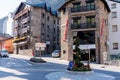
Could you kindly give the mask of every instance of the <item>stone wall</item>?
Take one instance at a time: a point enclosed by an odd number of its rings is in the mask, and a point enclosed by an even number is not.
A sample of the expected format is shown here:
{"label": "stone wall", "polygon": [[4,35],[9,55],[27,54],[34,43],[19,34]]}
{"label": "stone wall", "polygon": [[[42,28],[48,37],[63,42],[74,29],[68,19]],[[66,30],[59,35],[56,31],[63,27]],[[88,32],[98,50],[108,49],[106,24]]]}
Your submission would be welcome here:
{"label": "stone wall", "polygon": [[[61,8],[61,54],[62,52],[61,57],[63,59],[67,59],[67,60],[71,59],[72,61],[73,54],[73,50],[72,52],[73,48],[72,46],[73,44],[73,35],[71,30],[70,29],[72,21],[72,17],[77,16],[81,17],[81,19],[82,17],[81,22],[86,22],[86,20],[85,16],[94,15],[95,15],[96,27],[96,29],[92,29],[90,30],[95,30],[95,37],[96,53],[96,60],[97,58],[96,62],[98,63],[100,63],[98,62],[103,63],[103,57],[102,53],[105,52],[107,52],[107,46],[105,44],[108,38],[108,25],[106,24],[107,20],[108,13],[106,8],[104,7],[107,5],[102,4],[104,3],[99,0],[95,0],[96,10],[87,12],[83,12],[71,13],[70,11],[70,7],[71,9],[72,5],[73,4],[69,3],[65,6],[66,11],[65,9],[66,12],[64,14],[64,12]],[[69,24],[68,28],[69,26],[67,33],[67,41],[65,42],[63,41],[65,33],[66,27],[66,22],[67,18],[69,21],[68,25]],[[81,1],[82,6],[85,6],[86,5],[85,0],[77,0],[73,1],[70,2],[74,2]],[[102,25],[104,26],[102,36],[100,36],[101,28],[102,30]],[[102,20],[105,19],[105,24],[102,24]],[[75,30],[78,31],[83,31],[81,30],[79,28],[79,30]],[[65,51],[66,53],[63,52]],[[88,30],[87,28],[86,30]]]}
{"label": "stone wall", "polygon": [[33,53],[32,49],[27,49],[25,50],[19,50],[19,54],[21,55],[32,56],[33,56],[32,53]]}

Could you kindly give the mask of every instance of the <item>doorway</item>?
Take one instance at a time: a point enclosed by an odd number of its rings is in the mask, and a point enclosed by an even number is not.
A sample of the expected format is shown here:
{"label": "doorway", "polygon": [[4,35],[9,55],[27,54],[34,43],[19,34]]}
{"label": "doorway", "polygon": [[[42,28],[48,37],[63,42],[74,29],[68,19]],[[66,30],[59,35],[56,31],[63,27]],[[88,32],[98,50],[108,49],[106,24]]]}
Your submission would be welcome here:
{"label": "doorway", "polygon": [[96,58],[95,49],[90,49],[90,54],[88,50],[84,49],[85,50],[81,50],[81,60],[84,61],[88,61],[89,59],[89,53],[90,55],[90,61],[92,62],[96,62]]}

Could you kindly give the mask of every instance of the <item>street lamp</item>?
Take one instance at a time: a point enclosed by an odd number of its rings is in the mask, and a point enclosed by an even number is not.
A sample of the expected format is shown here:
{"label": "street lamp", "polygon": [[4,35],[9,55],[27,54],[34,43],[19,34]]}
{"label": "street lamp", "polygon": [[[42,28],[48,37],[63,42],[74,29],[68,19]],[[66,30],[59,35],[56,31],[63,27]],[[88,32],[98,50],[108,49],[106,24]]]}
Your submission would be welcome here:
{"label": "street lamp", "polygon": [[88,66],[90,66],[90,49],[88,48],[88,44],[87,46],[86,53],[88,53]]}
{"label": "street lamp", "polygon": [[50,41],[46,41],[46,43],[47,53],[48,55],[49,44],[50,46]]}

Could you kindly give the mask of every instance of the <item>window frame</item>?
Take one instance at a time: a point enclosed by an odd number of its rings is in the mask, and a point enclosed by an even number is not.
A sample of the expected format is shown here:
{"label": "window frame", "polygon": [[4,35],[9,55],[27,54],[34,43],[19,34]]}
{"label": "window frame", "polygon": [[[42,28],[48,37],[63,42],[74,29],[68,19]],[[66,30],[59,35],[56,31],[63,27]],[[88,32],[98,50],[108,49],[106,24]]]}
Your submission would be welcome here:
{"label": "window frame", "polygon": [[118,26],[116,25],[112,25],[112,32],[117,32],[118,30]]}
{"label": "window frame", "polygon": [[116,4],[114,3],[112,4],[111,5],[111,9],[113,9],[117,8]]}
{"label": "window frame", "polygon": [[113,50],[115,50],[119,48],[118,45],[118,43],[113,43]]}
{"label": "window frame", "polygon": [[111,17],[113,18],[117,18],[117,12],[115,11],[111,13]]}

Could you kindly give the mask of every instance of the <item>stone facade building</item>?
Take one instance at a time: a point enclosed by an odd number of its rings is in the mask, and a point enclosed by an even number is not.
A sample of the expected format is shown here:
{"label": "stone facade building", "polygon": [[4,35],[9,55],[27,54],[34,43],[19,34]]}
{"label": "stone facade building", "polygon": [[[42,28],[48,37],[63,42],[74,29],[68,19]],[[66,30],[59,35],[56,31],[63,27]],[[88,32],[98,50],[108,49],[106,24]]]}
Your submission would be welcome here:
{"label": "stone facade building", "polygon": [[35,43],[45,43],[46,45],[45,52],[43,53],[50,53],[54,50],[56,49],[60,49],[59,40],[60,42],[59,37],[60,39],[59,34],[60,30],[59,29],[59,19],[57,15],[57,13],[56,11],[52,11],[51,7],[49,7],[45,4],[47,3],[44,3],[30,4],[23,2],[25,3],[21,3],[15,13],[14,18],[14,43],[15,49],[14,53],[18,54],[31,55],[32,55],[33,51],[34,53],[36,49],[35,48]]}
{"label": "stone facade building", "polygon": [[103,63],[105,59],[103,58],[105,58],[103,53],[106,52],[108,52],[107,39],[108,41],[108,22],[107,24],[108,19],[108,15],[110,11],[110,10],[106,1],[104,0],[69,0],[61,7],[59,9],[61,17],[61,58],[64,59],[69,60],[73,60],[73,54],[75,53],[74,48],[75,47],[74,42],[74,40],[77,36],[79,39],[79,47],[81,50],[81,59],[84,60],[88,60],[90,57],[90,60],[99,63]]}

